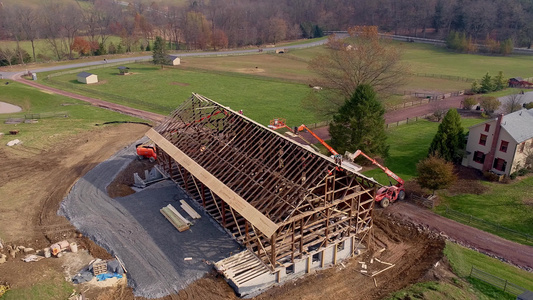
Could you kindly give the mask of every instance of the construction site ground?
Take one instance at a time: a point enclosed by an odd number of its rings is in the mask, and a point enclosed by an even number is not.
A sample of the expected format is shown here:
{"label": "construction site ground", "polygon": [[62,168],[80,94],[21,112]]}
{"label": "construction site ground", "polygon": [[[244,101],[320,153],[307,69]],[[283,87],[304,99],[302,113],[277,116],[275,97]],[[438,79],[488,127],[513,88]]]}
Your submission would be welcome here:
{"label": "construction site ground", "polygon": [[[0,225],[7,234],[4,242],[38,249],[49,246],[51,242],[67,239],[78,242],[80,249],[86,249],[95,257],[108,259],[112,256],[85,236],[81,237],[65,217],[56,215],[61,202],[77,179],[94,169],[84,181],[97,190],[93,196],[103,192],[101,180],[110,183],[112,178],[106,176],[106,171],[95,167],[118,151],[138,140],[148,128],[138,124],[121,124],[78,134],[45,153],[16,157],[1,148],[0,156],[5,163],[2,175],[2,191],[10,200],[7,206],[1,208],[2,219]],[[413,226],[403,226],[391,219],[379,217],[378,213],[374,235],[375,249],[387,249],[380,254],[381,260],[396,264],[394,268],[377,275],[377,289],[371,278],[361,275],[360,266],[355,259],[322,272],[318,272],[299,280],[297,284],[291,283],[270,290],[257,299],[286,299],[298,294],[301,299],[315,299],[318,292],[333,298],[380,299],[387,294],[423,279],[432,271],[434,264],[442,258],[443,241]],[[175,295],[165,297],[169,299],[236,299],[234,293],[223,279],[214,275],[209,265],[201,260],[206,258],[195,255],[197,245],[192,241],[182,246],[189,248],[187,253],[174,253],[173,245],[162,244],[161,239],[180,235],[157,211],[168,199],[133,198],[141,206],[135,209],[152,211],[143,221],[140,216],[133,220],[137,223],[133,228],[112,226],[109,219],[100,219],[96,211],[80,211],[81,220],[100,228],[101,233],[118,239],[133,252],[143,250],[136,259],[145,262],[140,266],[128,265],[130,285],[134,285],[136,276],[171,274],[167,282],[183,281],[184,285],[192,283]],[[0,281],[8,281],[14,289],[30,288],[37,284],[54,280],[59,284],[64,282],[65,270],[73,267],[64,257],[25,263],[18,257],[0,265]],[[114,287],[83,288],[94,299],[134,299],[132,288]],[[123,205],[124,211],[115,210],[118,215],[108,215],[107,218],[127,218],[121,214],[133,212],[134,202],[127,203],[127,197],[108,200],[111,206]],[[207,250],[217,252],[213,256],[230,254],[229,248],[219,249],[226,243],[233,243],[229,236],[225,236],[224,241],[213,241]],[[164,182],[150,189],[155,192],[166,190],[173,197],[181,198],[183,194],[175,187]],[[124,167],[125,161],[119,156],[113,156],[117,159],[109,172],[116,172]],[[112,186],[116,189],[115,196],[129,193],[127,188],[115,182]],[[217,227],[204,215],[203,219],[209,222],[210,232],[220,237]],[[150,223],[159,227],[160,232],[149,232],[143,227]],[[202,230],[194,224],[190,233],[202,237]],[[188,275],[194,272],[205,274],[200,280],[191,282],[202,275]],[[105,242],[100,241],[101,245],[118,252]],[[182,261],[185,255],[192,257],[193,261]],[[97,236],[97,232],[85,232],[89,236]],[[73,219],[76,226],[83,222]],[[142,235],[137,235],[139,229],[145,231]],[[191,276],[187,279],[179,278],[184,275]],[[143,195],[138,192],[135,197]]]}

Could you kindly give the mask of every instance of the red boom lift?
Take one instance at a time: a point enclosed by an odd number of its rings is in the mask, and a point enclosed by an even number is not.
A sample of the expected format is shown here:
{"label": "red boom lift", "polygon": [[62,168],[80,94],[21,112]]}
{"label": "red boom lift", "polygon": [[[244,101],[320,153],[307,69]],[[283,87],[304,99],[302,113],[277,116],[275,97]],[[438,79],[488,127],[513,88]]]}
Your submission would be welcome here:
{"label": "red boom lift", "polygon": [[369,160],[375,165],[382,169],[387,175],[397,181],[396,185],[391,184],[388,186],[382,186],[377,192],[375,200],[380,203],[383,208],[387,207],[389,204],[398,200],[405,200],[405,195],[404,180],[387,168],[378,163],[375,159],[371,158],[360,150],[357,150],[354,154],[346,152],[346,156],[352,160],[356,158],[360,155],[364,156],[365,158]]}

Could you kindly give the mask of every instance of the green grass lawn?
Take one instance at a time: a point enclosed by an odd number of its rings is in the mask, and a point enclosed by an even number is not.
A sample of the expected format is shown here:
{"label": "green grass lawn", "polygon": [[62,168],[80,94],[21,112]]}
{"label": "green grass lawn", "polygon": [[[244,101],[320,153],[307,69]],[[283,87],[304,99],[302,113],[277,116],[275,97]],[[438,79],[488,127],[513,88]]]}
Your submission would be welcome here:
{"label": "green grass lawn", "polygon": [[[162,69],[158,66],[147,64],[129,64],[131,75],[125,76],[118,75],[117,68],[96,69],[89,71],[98,75],[99,83],[92,85],[84,85],[76,81],[76,74],[70,74],[54,77],[54,80],[69,84],[71,90],[82,88],[82,93],[114,102],[167,115],[195,92],[201,94],[234,110],[242,109],[247,116],[263,124],[267,125],[272,118],[279,117],[284,117],[296,124],[305,124],[318,122],[323,120],[315,116],[310,109],[303,105],[302,100],[312,92],[307,85],[282,81],[278,79],[264,78],[246,74],[209,72],[198,70],[189,70],[177,67]],[[117,94],[121,98],[112,98]]]}
{"label": "green grass lawn", "polygon": [[506,280],[529,290],[533,290],[533,273],[528,272],[485,255],[450,242],[446,242],[446,246],[444,250],[445,255],[447,256],[454,271],[459,277],[469,277],[472,266],[483,271]]}
{"label": "green grass lawn", "polygon": [[[53,94],[44,93],[34,88],[15,82],[10,82],[9,86],[4,84],[0,85],[0,101],[17,105],[23,108],[23,112],[8,114],[0,114],[0,131],[5,133],[11,130],[19,130],[20,132],[15,138],[22,140],[26,149],[33,149],[39,151],[53,145],[55,141],[84,130],[94,128],[95,124],[99,124],[108,121],[140,121],[142,120],[92,106],[84,102]],[[8,118],[24,117],[25,114],[52,114],[61,112],[68,114],[68,118],[62,117],[46,118],[40,119],[34,124],[5,124],[4,120]],[[7,142],[10,136],[4,136],[2,140]],[[3,141],[1,147],[6,147]]]}
{"label": "green grass lawn", "polygon": [[[387,167],[406,181],[411,179],[416,176],[416,164],[422,159],[426,157],[429,146],[438,129],[439,123],[425,120],[420,120],[416,122],[395,127],[387,130],[388,142],[390,146],[389,158],[385,162],[385,166]],[[380,183],[385,184],[389,184],[389,178],[384,174],[382,170],[377,168],[364,173],[366,175],[374,178]],[[481,119],[464,118],[461,120],[463,128],[466,130],[471,126],[484,121]]]}
{"label": "green grass lawn", "polygon": [[[436,210],[439,214],[446,216],[445,211],[446,205],[450,208],[505,227],[523,233],[533,235],[533,206],[527,200],[531,201],[533,196],[533,176],[508,184],[485,182],[483,184],[487,191],[482,195],[466,194],[451,196],[444,193],[440,194],[441,203]],[[505,232],[495,231],[492,232],[505,238],[509,238]],[[471,223],[472,226],[478,227],[476,223]],[[479,228],[483,230],[489,230],[486,228]]]}

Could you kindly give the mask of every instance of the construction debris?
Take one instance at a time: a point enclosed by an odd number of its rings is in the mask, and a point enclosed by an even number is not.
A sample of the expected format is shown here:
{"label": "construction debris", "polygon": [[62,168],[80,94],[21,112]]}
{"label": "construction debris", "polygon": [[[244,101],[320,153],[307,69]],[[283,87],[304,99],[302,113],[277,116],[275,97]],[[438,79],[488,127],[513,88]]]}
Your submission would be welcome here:
{"label": "construction debris", "polygon": [[6,145],[10,147],[14,146],[15,145],[19,144],[22,142],[18,139],[13,140],[9,141]]}
{"label": "construction debris", "polygon": [[0,264],[2,264],[6,262],[6,260],[7,256],[4,254],[0,254]]}
{"label": "construction debris", "polygon": [[33,254],[31,254],[21,259],[25,262],[35,262],[41,260],[45,258],[44,256],[40,256]]}
{"label": "construction debris", "polygon": [[123,277],[124,271],[122,265],[119,261],[114,259],[106,261],[106,260],[97,259],[93,261],[72,278],[72,282],[76,284],[87,282],[92,280],[96,277],[98,281],[103,281],[110,278],[115,278],[115,277],[119,279]]}

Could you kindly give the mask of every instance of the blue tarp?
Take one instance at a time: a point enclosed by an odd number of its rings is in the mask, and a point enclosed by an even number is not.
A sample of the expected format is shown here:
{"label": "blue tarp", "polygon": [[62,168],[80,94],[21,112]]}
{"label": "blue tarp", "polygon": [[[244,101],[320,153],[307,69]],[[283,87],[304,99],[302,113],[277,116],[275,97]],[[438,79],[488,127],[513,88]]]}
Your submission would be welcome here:
{"label": "blue tarp", "polygon": [[123,276],[117,273],[103,273],[105,274],[96,275],[97,280],[99,281],[103,281],[109,278],[111,278],[115,277],[119,279],[123,277]]}

